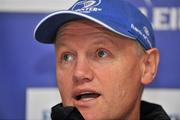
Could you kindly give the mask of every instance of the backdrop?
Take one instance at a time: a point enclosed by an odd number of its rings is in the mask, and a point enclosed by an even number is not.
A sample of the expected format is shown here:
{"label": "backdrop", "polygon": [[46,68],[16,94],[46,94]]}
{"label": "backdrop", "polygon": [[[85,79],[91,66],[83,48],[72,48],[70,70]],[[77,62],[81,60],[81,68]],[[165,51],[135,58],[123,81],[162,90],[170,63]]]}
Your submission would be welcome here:
{"label": "backdrop", "polygon": [[[53,45],[44,45],[34,40],[33,35],[33,31],[36,24],[45,16],[52,11],[66,8],[72,5],[75,0],[25,0],[27,1],[19,0],[0,0],[0,119],[12,120],[31,119],[33,115],[35,119],[49,119],[49,110],[38,113],[33,112],[36,108],[40,108],[40,103],[44,104],[42,106],[48,107],[60,100],[56,87],[55,68],[55,58]],[[180,0],[128,0],[136,6],[146,15],[152,23],[155,29],[156,45],[160,52],[161,58],[157,77],[153,83],[146,88],[152,90],[159,90],[164,92],[156,96],[163,100],[159,102],[167,101],[165,97],[170,98],[170,101],[166,102],[167,106],[174,106],[175,112],[169,113],[173,119],[178,120],[180,119],[180,105],[178,101],[180,100],[180,62]],[[156,92],[149,91],[147,96],[153,95]],[[49,104],[42,101],[49,101]]]}

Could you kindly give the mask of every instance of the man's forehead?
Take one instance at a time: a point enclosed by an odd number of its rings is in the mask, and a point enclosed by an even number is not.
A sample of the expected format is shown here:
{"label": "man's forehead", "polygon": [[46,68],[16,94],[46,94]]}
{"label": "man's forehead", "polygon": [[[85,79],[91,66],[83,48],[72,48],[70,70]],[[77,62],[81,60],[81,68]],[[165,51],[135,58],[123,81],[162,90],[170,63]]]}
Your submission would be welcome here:
{"label": "man's forehead", "polygon": [[76,21],[71,21],[66,23],[62,26],[59,29],[56,36],[56,40],[61,38],[64,37],[68,37],[81,35],[85,35],[89,37],[89,36],[96,35],[100,33],[105,33],[106,35],[106,29],[100,25],[97,24],[88,20],[74,20]]}
{"label": "man's forehead", "polygon": [[[100,32],[104,31],[108,31],[107,30],[107,29],[100,25],[94,22],[87,20],[81,19],[83,20],[78,20],[70,21],[66,23],[62,26],[60,27],[57,33],[61,33],[66,31],[67,32],[68,30],[72,32],[73,33],[74,31],[76,35],[77,34],[79,33],[79,35],[82,31],[83,30],[91,32],[91,30]],[[110,33],[111,31],[108,30]],[[76,32],[79,31],[78,33]]]}
{"label": "man's forehead", "polygon": [[56,39],[63,36],[64,35],[80,35],[85,33],[88,35],[86,36],[93,35],[98,35],[98,34],[110,36],[117,37],[123,39],[130,39],[128,38],[113,32],[104,27],[103,26],[89,20],[83,19],[79,19],[81,20],[70,21],[66,23],[62,26],[59,29],[57,33]]}
{"label": "man's forehead", "polygon": [[[106,44],[108,43],[112,45],[113,44],[117,47],[120,43],[121,45],[119,46],[121,46],[126,43],[121,43],[124,42],[129,43],[129,41],[134,42],[134,40],[131,40],[131,39],[115,33],[100,25],[91,21],[87,20],[75,20],[77,21],[72,21],[65,24],[60,28],[56,37],[56,43],[55,41],[56,46],[67,46],[67,44],[75,44],[79,42],[80,41],[84,43],[84,42],[89,41],[91,41],[87,43],[98,44]],[[81,37],[81,41],[80,39]],[[80,40],[77,40],[78,39]]]}
{"label": "man's forehead", "polygon": [[70,21],[64,24],[61,28],[67,27],[67,26],[71,28],[77,29],[83,26],[84,27],[90,28],[95,27],[100,28],[104,28],[104,27],[96,23],[89,20],[83,19],[78,19],[80,20],[76,20]]}

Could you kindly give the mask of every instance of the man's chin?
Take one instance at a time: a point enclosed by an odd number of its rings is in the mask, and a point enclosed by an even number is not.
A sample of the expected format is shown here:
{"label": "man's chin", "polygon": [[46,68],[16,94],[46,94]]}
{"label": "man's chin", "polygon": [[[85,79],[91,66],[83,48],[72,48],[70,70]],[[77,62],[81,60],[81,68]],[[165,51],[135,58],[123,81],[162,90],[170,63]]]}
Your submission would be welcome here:
{"label": "man's chin", "polygon": [[84,118],[86,120],[107,120],[108,119],[107,116],[109,114],[105,114],[104,109],[101,109],[97,107],[99,106],[95,106],[92,108],[78,108],[79,111]]}
{"label": "man's chin", "polygon": [[[90,111],[82,111],[80,110],[81,115],[83,116],[85,120],[100,120],[100,115],[97,111],[95,112],[88,110]],[[102,118],[101,117],[101,119],[102,119]]]}

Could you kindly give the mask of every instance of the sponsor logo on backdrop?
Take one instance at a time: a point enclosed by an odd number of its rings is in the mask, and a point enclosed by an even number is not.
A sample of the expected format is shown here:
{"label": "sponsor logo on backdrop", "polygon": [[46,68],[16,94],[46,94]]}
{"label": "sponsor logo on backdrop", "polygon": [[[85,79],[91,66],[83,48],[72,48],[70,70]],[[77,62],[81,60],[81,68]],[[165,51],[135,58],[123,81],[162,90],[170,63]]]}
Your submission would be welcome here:
{"label": "sponsor logo on backdrop", "polygon": [[51,111],[49,110],[44,109],[40,112],[42,112],[41,116],[42,115],[41,119],[42,117],[42,120],[51,120],[51,116],[49,115],[51,115]]}
{"label": "sponsor logo on backdrop", "polygon": [[97,12],[102,10],[102,9],[98,7],[101,3],[101,0],[84,0],[77,2],[72,8],[72,10],[79,12],[88,13],[93,12]]}
{"label": "sponsor logo on backdrop", "polygon": [[[167,7],[161,6],[163,7],[156,7],[152,8],[151,12],[150,10],[149,10],[145,7],[140,7],[140,9],[145,15],[149,17],[152,22],[152,24],[155,30],[162,31],[173,31],[180,30],[180,7]],[[151,19],[150,17],[151,15]]]}

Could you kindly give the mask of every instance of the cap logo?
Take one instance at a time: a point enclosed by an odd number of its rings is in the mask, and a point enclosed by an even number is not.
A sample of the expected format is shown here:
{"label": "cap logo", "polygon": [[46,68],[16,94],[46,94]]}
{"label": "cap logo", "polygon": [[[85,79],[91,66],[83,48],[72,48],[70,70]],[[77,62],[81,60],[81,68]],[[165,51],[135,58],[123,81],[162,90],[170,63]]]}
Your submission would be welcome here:
{"label": "cap logo", "polygon": [[72,8],[73,12],[74,11],[85,13],[96,12],[103,10],[102,9],[97,7],[100,3],[101,5],[101,0],[80,0],[82,1],[78,1]]}
{"label": "cap logo", "polygon": [[144,29],[144,33],[148,36],[150,36],[150,34],[148,29],[145,25],[143,28]]}
{"label": "cap logo", "polygon": [[[150,37],[150,35],[149,31],[145,25],[143,28],[144,32],[142,32],[139,28],[138,30],[138,26],[137,28],[134,24],[131,24],[131,29],[133,30],[143,37],[147,42],[152,49],[152,45],[148,37],[149,35]],[[144,33],[145,33],[145,34],[144,35]]]}

